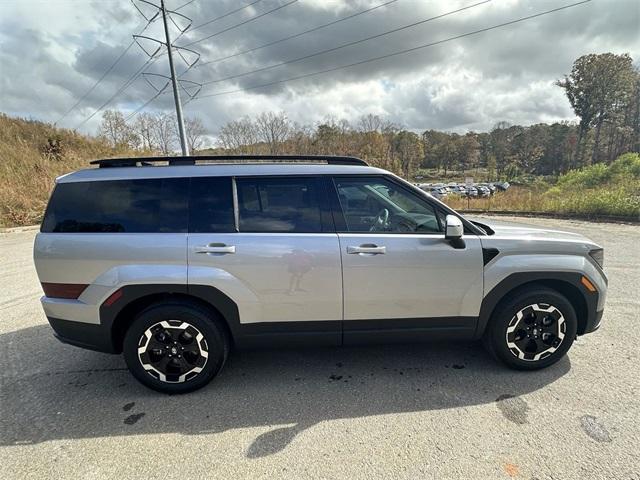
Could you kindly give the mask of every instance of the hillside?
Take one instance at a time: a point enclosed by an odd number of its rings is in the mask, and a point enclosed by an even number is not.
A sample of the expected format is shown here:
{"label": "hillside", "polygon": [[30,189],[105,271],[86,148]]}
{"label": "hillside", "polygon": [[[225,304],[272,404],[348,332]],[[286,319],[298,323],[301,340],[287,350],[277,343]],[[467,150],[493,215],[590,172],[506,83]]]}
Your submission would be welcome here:
{"label": "hillside", "polygon": [[85,136],[67,129],[61,129],[42,122],[9,117],[0,113],[0,226],[31,225],[39,222],[49,196],[54,180],[58,176],[80,168],[86,168],[89,160],[102,157],[113,157],[125,155],[140,155],[144,153],[126,148],[113,148],[105,141],[96,138]]}

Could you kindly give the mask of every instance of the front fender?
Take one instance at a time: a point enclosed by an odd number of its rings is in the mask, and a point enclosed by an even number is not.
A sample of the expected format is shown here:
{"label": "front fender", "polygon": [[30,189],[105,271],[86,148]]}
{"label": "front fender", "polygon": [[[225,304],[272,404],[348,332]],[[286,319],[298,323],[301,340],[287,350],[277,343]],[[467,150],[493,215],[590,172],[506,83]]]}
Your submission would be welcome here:
{"label": "front fender", "polygon": [[556,278],[556,274],[569,273],[574,281],[577,277],[575,285],[579,285],[581,275],[585,275],[597,288],[599,294],[596,310],[601,311],[604,307],[607,288],[607,279],[593,263],[585,257],[580,255],[552,254],[508,254],[499,256],[485,266],[484,275],[484,287],[485,297],[514,272],[523,273],[526,280],[528,273],[534,273],[542,279],[547,272],[551,279]]}

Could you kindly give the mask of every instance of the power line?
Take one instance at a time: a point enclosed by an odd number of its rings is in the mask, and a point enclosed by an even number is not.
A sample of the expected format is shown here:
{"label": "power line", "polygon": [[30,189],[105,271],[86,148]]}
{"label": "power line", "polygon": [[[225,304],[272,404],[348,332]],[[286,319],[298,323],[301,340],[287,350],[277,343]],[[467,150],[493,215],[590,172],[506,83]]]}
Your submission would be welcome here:
{"label": "power line", "polygon": [[187,6],[196,1],[197,0],[190,0],[185,3],[181,5],[180,6],[173,9],[172,11],[177,11]]}
{"label": "power line", "polygon": [[274,8],[244,21],[222,30],[215,33],[191,42],[184,45],[179,45],[179,47],[185,48],[209,39],[216,36],[251,22],[256,20],[269,14],[284,8],[299,1],[297,0],[291,0],[289,2]]}
{"label": "power line", "polygon": [[317,26],[311,29],[273,41],[263,45],[213,60],[205,62],[199,62],[195,67],[196,69],[209,64],[215,63],[259,50],[280,43],[302,36],[339,23],[388,5],[396,2],[399,0],[391,0],[386,2],[364,10],[355,13],[331,22]]}
{"label": "power line", "polygon": [[242,92],[248,90],[263,88],[279,84],[306,78],[360,65],[416,51],[422,49],[470,36],[518,23],[574,7],[583,4],[588,3],[592,0],[584,0],[579,2],[538,13],[507,22],[451,37],[441,40],[380,56],[371,58],[357,62],[293,77],[258,85],[251,86],[239,89],[217,92],[200,96],[194,99],[199,99],[224,95]]}
{"label": "power line", "polygon": [[[63,120],[66,116],[78,106],[83,100],[87,98],[104,79],[122,59],[128,52],[134,44],[136,40],[133,40],[102,75],[84,95],[70,108],[55,122],[56,124]],[[147,29],[151,22],[149,20],[140,33],[141,34]]]}
{"label": "power line", "polygon": [[129,120],[140,112],[159,97],[166,89],[167,85],[164,87],[142,105],[132,112],[125,118],[125,122],[129,121]]}
{"label": "power line", "polygon": [[219,20],[251,6],[263,0],[256,0],[244,6],[233,10],[203,23],[191,28],[190,31],[194,31]]}
{"label": "power line", "polygon": [[116,97],[130,87],[144,69],[157,60],[153,58],[148,58],[145,62],[134,74],[130,76],[120,88],[105,102],[75,127],[76,130],[81,127],[113,101]]}
{"label": "power line", "polygon": [[[139,76],[146,67],[152,64],[158,60],[158,56],[148,58],[142,66],[128,78],[122,86],[104,103],[90,115],[81,122],[75,127],[76,129],[82,126],[108,105],[119,95],[128,89]],[[181,32],[176,38],[176,40],[180,38],[184,32]]]}
{"label": "power line", "polygon": [[483,1],[432,17],[368,37],[355,41],[350,42],[334,47],[276,64],[246,72],[214,80],[203,82],[203,85],[208,85],[242,77],[256,73],[262,72],[293,63],[299,62],[304,60],[352,46],[395,33],[438,19],[458,13],[490,2],[492,0],[483,0]]}

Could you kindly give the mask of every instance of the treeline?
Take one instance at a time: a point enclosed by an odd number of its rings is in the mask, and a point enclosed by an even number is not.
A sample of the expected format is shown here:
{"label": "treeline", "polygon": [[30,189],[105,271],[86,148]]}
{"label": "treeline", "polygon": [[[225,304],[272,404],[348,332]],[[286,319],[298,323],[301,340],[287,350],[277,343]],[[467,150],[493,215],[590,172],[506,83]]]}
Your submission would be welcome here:
{"label": "treeline", "polygon": [[[174,114],[162,112],[156,113],[143,113],[137,116],[133,122],[128,122],[123,112],[116,110],[106,110],[102,116],[102,121],[98,130],[98,137],[104,140],[115,148],[124,148],[156,152],[165,155],[171,155],[179,146],[179,141],[176,118]],[[187,134],[187,143],[191,151],[196,151],[204,145],[206,131],[201,120],[196,117],[186,117],[184,121]]]}

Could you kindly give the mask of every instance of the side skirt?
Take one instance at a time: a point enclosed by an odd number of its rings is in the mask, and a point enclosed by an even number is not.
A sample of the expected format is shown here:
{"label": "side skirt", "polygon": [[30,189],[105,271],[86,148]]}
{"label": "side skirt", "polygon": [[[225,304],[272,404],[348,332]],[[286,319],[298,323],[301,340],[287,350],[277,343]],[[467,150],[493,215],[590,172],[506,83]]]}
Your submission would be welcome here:
{"label": "side skirt", "polygon": [[281,322],[250,324],[240,324],[235,335],[235,345],[242,349],[278,347],[325,346],[402,343],[416,343],[445,340],[469,340],[473,338],[478,319],[474,317],[439,317],[429,318],[363,320],[296,322]]}

